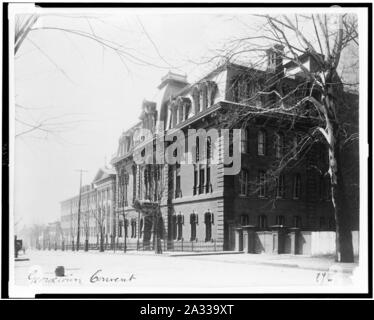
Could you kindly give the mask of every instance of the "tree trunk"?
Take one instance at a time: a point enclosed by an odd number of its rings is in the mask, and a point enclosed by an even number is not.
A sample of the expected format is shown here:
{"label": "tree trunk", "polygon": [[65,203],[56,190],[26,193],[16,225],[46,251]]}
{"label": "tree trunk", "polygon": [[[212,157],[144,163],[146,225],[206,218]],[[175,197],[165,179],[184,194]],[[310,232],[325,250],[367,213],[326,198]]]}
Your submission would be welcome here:
{"label": "tree trunk", "polygon": [[102,232],[100,234],[100,252],[104,252],[104,236]]}
{"label": "tree trunk", "polygon": [[330,138],[329,159],[329,164],[331,183],[331,189],[332,193],[331,195],[335,213],[336,231],[336,256],[335,258],[337,262],[345,262],[347,263],[354,262],[350,215],[349,204],[347,200],[343,175],[341,169],[342,167],[340,155],[341,157],[340,143],[338,134],[336,130],[336,126],[332,126],[332,130]]}

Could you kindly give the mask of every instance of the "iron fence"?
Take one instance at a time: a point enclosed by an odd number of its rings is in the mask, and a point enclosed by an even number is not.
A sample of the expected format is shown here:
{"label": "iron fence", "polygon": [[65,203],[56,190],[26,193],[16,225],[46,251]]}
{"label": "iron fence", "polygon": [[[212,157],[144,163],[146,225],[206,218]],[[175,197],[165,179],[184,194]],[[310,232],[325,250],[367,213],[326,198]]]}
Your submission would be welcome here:
{"label": "iron fence", "polygon": [[[162,252],[206,252],[223,251],[223,243],[219,243],[215,240],[205,241],[187,241],[183,239],[179,240],[166,240],[160,239],[160,245]],[[103,243],[103,251],[125,251],[125,246],[127,251],[150,251],[155,250],[155,245],[153,241],[127,241],[125,245],[124,240],[113,243]],[[75,243],[73,250],[73,244],[59,244],[54,246],[52,250],[46,247],[44,250],[75,251],[77,251],[77,247]],[[89,252],[90,251],[100,250],[100,243],[89,243],[87,248]],[[79,246],[79,251],[85,251],[85,244],[81,243]]]}

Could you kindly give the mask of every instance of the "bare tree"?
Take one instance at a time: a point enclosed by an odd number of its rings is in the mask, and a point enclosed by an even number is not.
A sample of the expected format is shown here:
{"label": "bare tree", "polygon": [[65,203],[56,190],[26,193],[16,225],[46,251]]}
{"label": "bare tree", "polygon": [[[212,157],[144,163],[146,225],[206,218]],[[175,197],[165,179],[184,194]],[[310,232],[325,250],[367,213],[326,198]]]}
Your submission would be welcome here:
{"label": "bare tree", "polygon": [[72,209],[73,204],[73,200],[71,200],[70,203],[71,207],[70,218],[70,226],[69,230],[70,232],[71,246],[72,244],[71,250],[74,251],[75,251],[75,240],[77,225],[74,212],[73,211],[73,207]]}
{"label": "bare tree", "polygon": [[102,252],[104,251],[104,247],[105,229],[105,220],[106,222],[105,208],[98,205],[96,209],[95,211],[94,209],[94,216],[96,223],[97,231],[99,239],[99,251]]}
{"label": "bare tree", "polygon": [[[279,125],[293,130],[300,123],[304,124],[304,131],[300,130],[297,143],[293,145],[276,160],[267,174],[274,186],[279,185],[279,174],[298,157],[304,157],[317,143],[325,145],[328,153],[327,170],[321,174],[328,176],[331,183],[331,198],[335,213],[336,235],[336,261],[341,262],[353,262],[353,254],[349,206],[343,174],[343,149],[358,139],[357,112],[357,95],[351,95],[351,91],[356,87],[358,83],[349,83],[343,80],[341,58],[346,48],[358,46],[357,16],[345,14],[327,15],[298,15],[291,16],[285,15],[279,16],[257,15],[263,22],[255,35],[233,40],[213,58],[228,61],[237,61],[241,58],[255,57],[249,67],[252,71],[246,81],[254,84],[246,98],[239,99],[241,107],[231,109],[222,119],[225,125],[233,127],[239,124],[244,127],[254,118],[264,117],[275,119]],[[285,59],[300,73],[299,81],[287,86],[286,78],[291,76],[285,73],[283,66]],[[314,70],[303,65],[304,56],[309,56],[316,66]],[[267,59],[273,59],[274,70],[262,71]],[[269,44],[273,44],[272,57],[268,52]],[[240,90],[234,82],[232,90]],[[275,194],[277,188],[273,187]],[[244,73],[248,76],[248,70]],[[244,75],[238,75],[243,79]]]}
{"label": "bare tree", "polygon": [[[52,57],[47,54],[42,47],[41,47],[29,36],[36,32],[49,31],[61,33],[94,42],[100,47],[113,53],[119,58],[119,61],[128,73],[130,70],[130,64],[166,69],[172,67],[161,55],[155,43],[152,39],[138,17],[138,21],[142,33],[148,40],[159,57],[164,61],[165,65],[160,65],[154,62],[149,58],[143,58],[141,53],[131,46],[119,43],[100,35],[94,27],[93,21],[103,22],[99,17],[86,15],[80,16],[73,15],[39,14],[20,14],[15,17],[15,27],[14,50],[15,58],[19,53],[20,49],[27,39],[69,82],[74,83],[65,70],[55,63]],[[20,129],[17,129],[16,138],[22,137],[34,132],[38,132],[47,136],[52,136],[59,137],[61,133],[74,128],[84,120],[78,117],[78,114],[62,114],[51,116],[43,116],[37,118],[30,116],[30,112],[40,109],[48,109],[43,107],[35,108],[16,102],[16,121]],[[71,28],[66,28],[55,25],[46,25],[42,26],[36,23],[45,17],[51,16],[62,17],[69,19],[80,19],[86,22],[88,31],[83,29],[79,30]]]}
{"label": "bare tree", "polygon": [[83,228],[85,237],[85,241],[84,250],[87,251],[88,251],[89,247],[89,243],[90,223],[90,193],[88,193],[84,201],[84,205],[85,210],[83,214]]}

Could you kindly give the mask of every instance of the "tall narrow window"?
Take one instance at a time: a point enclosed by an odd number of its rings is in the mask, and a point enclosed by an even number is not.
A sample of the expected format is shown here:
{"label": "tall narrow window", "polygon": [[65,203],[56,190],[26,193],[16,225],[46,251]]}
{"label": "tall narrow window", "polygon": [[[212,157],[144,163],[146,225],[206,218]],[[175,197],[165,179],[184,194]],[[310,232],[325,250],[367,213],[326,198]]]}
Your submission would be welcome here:
{"label": "tall narrow window", "polygon": [[144,221],[142,217],[140,220],[139,233],[139,237],[141,238],[143,234]]}
{"label": "tall narrow window", "polygon": [[192,213],[190,216],[191,232],[191,236],[190,240],[193,241],[197,240],[196,239],[196,227],[198,223],[198,215],[196,213]]}
{"label": "tall narrow window", "polygon": [[259,174],[259,197],[265,197],[266,195],[266,175],[264,171],[260,171]]}
{"label": "tall narrow window", "polygon": [[331,180],[329,175],[325,177],[325,194],[324,196],[325,200],[330,201],[331,199],[332,194],[331,185]]}
{"label": "tall narrow window", "polygon": [[136,221],[135,219],[131,219],[131,238],[136,238]]}
{"label": "tall narrow window", "polygon": [[181,182],[180,169],[181,171],[180,165],[178,162],[176,165],[176,183],[175,198],[177,198],[181,197]]}
{"label": "tall narrow window", "polygon": [[247,195],[248,191],[247,189],[248,187],[248,171],[246,169],[242,169],[239,175],[240,193],[240,195]]}
{"label": "tall narrow window", "polygon": [[260,215],[258,218],[258,226],[260,229],[264,229],[267,228],[267,219],[266,215]]}
{"label": "tall narrow window", "polygon": [[275,138],[275,149],[276,157],[277,159],[281,159],[283,157],[284,151],[284,135],[281,133],[276,133]]}
{"label": "tall narrow window", "polygon": [[299,199],[301,194],[301,178],[300,174],[296,174],[294,177],[293,190],[293,195],[294,199]]}
{"label": "tall narrow window", "polygon": [[120,219],[118,226],[118,236],[121,237],[122,237],[123,223],[122,219],[121,221]]}
{"label": "tall narrow window", "polygon": [[206,193],[212,192],[211,177],[211,169],[209,165],[207,165],[206,172],[207,179],[206,186]]}
{"label": "tall narrow window", "polygon": [[125,237],[127,238],[128,236],[128,226],[129,222],[128,224],[128,219],[125,219],[124,224]]}
{"label": "tall narrow window", "polygon": [[199,91],[196,86],[193,90],[193,96],[194,108],[195,114],[198,114],[200,111],[200,102]]}
{"label": "tall narrow window", "polygon": [[205,170],[202,168],[200,168],[199,173],[199,194],[205,193],[204,192],[205,176]]}
{"label": "tall narrow window", "polygon": [[200,150],[199,137],[196,137],[196,150],[195,148],[196,152],[196,162],[199,162],[200,158]]}
{"label": "tall narrow window", "polygon": [[301,221],[301,217],[299,216],[294,216],[293,219],[293,226],[297,228],[301,228],[302,225]]}
{"label": "tall narrow window", "polygon": [[136,177],[137,171],[136,173],[136,168],[134,165],[132,169],[133,173],[132,171],[133,177],[133,202],[135,201],[136,197],[136,187],[137,189],[136,181]]}
{"label": "tall narrow window", "polygon": [[207,162],[210,163],[212,156],[211,140],[211,137],[208,136],[207,139]]}
{"label": "tall narrow window", "polygon": [[174,213],[174,215],[172,215],[171,222],[172,239],[175,240],[177,239],[177,217]]}
{"label": "tall narrow window", "polygon": [[241,149],[242,153],[248,153],[249,151],[249,130],[247,129],[242,129],[241,132]]}
{"label": "tall narrow window", "polygon": [[212,237],[212,225],[214,222],[214,218],[213,213],[209,212],[206,212],[205,215],[205,220],[206,234],[205,241],[211,241]]}
{"label": "tall narrow window", "polygon": [[211,139],[209,136],[207,139],[207,156],[206,175],[206,193],[208,193],[212,191],[211,188],[211,166],[210,168],[211,160],[211,155],[212,157],[211,150]]}
{"label": "tall narrow window", "polygon": [[280,225],[284,226],[285,224],[285,217],[283,215],[280,215],[276,216],[276,225]]}
{"label": "tall narrow window", "polygon": [[298,143],[299,145],[299,140],[298,136],[295,135],[293,138],[292,144],[293,159],[297,160],[299,157],[299,150]]}
{"label": "tall narrow window", "polygon": [[284,198],[285,194],[285,187],[284,176],[282,173],[276,180],[276,188],[277,186],[276,193],[276,197],[279,198]]}
{"label": "tall narrow window", "polygon": [[323,184],[325,184],[323,175],[321,175],[319,179],[319,196],[320,200],[323,200],[324,198],[324,193],[325,191],[324,192],[325,185]]}
{"label": "tall narrow window", "polygon": [[261,130],[258,133],[258,155],[262,156],[265,155],[266,150],[266,135],[265,131]]}
{"label": "tall narrow window", "polygon": [[326,226],[326,221],[324,217],[320,217],[319,221],[319,225],[320,229],[324,229]]}
{"label": "tall narrow window", "polygon": [[184,216],[182,214],[178,214],[180,215],[177,215],[177,240],[182,240],[183,236],[183,232]]}
{"label": "tall narrow window", "polygon": [[178,123],[184,122],[183,121],[184,117],[183,112],[184,112],[184,108],[183,105],[179,105],[181,106],[178,106]]}
{"label": "tall narrow window", "polygon": [[336,226],[335,225],[335,219],[333,218],[329,218],[328,221],[328,228],[333,230],[333,228],[334,230]]}
{"label": "tall narrow window", "polygon": [[193,195],[196,195],[197,194],[198,178],[198,172],[197,165],[194,165],[194,180],[193,191]]}
{"label": "tall narrow window", "polygon": [[243,226],[245,226],[249,224],[249,216],[246,214],[244,214],[240,216],[240,224]]}

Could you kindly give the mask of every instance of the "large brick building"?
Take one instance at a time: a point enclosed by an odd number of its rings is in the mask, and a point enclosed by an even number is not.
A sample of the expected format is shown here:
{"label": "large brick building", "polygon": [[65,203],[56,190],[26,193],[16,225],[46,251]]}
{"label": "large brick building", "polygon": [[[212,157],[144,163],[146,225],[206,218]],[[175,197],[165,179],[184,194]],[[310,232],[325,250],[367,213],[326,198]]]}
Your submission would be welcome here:
{"label": "large brick building", "polygon": [[[268,50],[268,65],[264,70],[228,63],[216,69],[195,83],[189,84],[185,76],[169,72],[160,82],[156,101],[144,101],[139,109],[140,121],[123,133],[119,139],[118,150],[112,160],[113,172],[103,177],[102,173],[98,174],[94,181],[96,193],[103,188],[110,191],[106,196],[111,202],[101,208],[97,199],[96,205],[106,212],[106,242],[121,248],[125,245],[127,249],[151,248],[156,232],[165,250],[245,250],[255,252],[280,252],[309,253],[311,246],[312,232],[318,230],[334,230],[334,215],[329,193],[329,180],[324,173],[327,167],[327,154],[323,143],[314,143],[306,152],[298,143],[300,134],[305,133],[313,120],[295,115],[288,118],[281,114],[263,112],[245,122],[234,120],[237,110],[245,108],[249,111],[263,110],[275,103],[277,98],[272,92],[274,86],[288,93],[305,81],[299,69],[291,63],[284,64],[275,49]],[[241,171],[234,175],[224,174],[227,166],[224,162],[225,142],[222,134],[212,141],[210,137],[204,140],[205,152],[199,151],[202,136],[194,136],[190,145],[189,130],[222,128],[228,116],[236,128],[241,128],[240,155]],[[188,143],[173,153],[193,151],[196,163],[178,162],[174,164],[139,164],[135,158],[135,151],[142,155],[149,149],[155,158],[164,154],[157,149],[155,141],[161,136],[174,137],[182,132]],[[267,175],[270,168],[287,154],[289,161],[272,181]],[[149,214],[153,211],[135,209],[133,205],[136,201],[146,204],[156,204],[160,214]],[[299,57],[304,66],[314,71],[317,65],[309,54]],[[301,97],[296,95],[291,95],[285,103],[292,103]],[[310,88],[304,85],[305,91],[297,90],[297,94],[311,93]],[[248,237],[253,237],[254,248],[248,249]],[[151,134],[146,137],[138,132],[146,128]],[[267,86],[266,94],[255,94]],[[163,147],[167,148],[173,140],[163,142]],[[230,139],[229,150],[236,147]],[[63,203],[64,211],[69,210],[69,206]],[[298,230],[305,232],[300,237]],[[214,152],[216,161],[212,161]]]}

